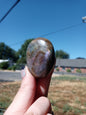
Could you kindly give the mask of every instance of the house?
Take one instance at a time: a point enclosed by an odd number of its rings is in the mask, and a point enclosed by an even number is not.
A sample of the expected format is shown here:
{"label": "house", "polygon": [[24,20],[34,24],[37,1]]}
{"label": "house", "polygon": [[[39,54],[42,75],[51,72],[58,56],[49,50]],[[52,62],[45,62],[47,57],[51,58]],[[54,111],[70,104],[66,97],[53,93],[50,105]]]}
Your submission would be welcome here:
{"label": "house", "polygon": [[13,66],[15,64],[11,61],[13,60],[4,59],[0,59],[0,63],[7,62],[8,62],[9,66]]}
{"label": "house", "polygon": [[79,72],[82,73],[86,73],[86,59],[56,59],[56,66],[54,66],[60,70],[58,71],[65,72],[68,70],[69,70],[73,73]]}
{"label": "house", "polygon": [[7,62],[9,62],[9,60],[6,60],[0,59],[0,63]]}

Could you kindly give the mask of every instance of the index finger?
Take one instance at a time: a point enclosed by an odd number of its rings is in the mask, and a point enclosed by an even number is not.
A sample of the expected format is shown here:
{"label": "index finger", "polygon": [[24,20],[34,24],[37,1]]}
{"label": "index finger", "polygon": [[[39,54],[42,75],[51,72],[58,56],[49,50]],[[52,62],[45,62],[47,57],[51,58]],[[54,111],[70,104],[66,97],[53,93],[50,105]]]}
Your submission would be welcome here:
{"label": "index finger", "polygon": [[34,100],[35,96],[36,86],[36,82],[35,78],[31,75],[26,66],[25,68],[25,75],[22,81],[21,86],[15,97],[13,101],[7,110],[5,114],[5,115],[9,115],[7,114],[12,115],[22,115],[25,113],[23,112],[27,112],[25,111],[30,107]]}

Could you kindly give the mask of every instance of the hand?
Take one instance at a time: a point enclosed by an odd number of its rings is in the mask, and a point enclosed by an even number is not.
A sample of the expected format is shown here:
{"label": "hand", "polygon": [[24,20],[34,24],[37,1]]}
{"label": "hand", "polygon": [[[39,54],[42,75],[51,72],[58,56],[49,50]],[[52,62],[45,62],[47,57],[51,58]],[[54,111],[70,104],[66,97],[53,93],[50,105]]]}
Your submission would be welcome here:
{"label": "hand", "polygon": [[[21,86],[15,97],[13,101],[4,114],[5,115],[51,115],[51,106],[50,102],[47,97],[49,85],[50,83],[51,77],[53,70],[52,71],[48,76],[44,78],[36,79],[32,76],[28,70],[28,69],[26,66],[25,69],[23,71],[22,75],[24,75],[21,85]],[[24,73],[25,71],[25,75]]]}

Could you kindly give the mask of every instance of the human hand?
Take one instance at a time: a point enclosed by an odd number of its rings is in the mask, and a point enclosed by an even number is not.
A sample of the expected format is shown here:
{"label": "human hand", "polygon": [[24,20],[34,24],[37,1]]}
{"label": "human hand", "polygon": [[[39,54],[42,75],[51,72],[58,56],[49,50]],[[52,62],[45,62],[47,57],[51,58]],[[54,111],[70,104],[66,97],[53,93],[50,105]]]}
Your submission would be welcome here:
{"label": "human hand", "polygon": [[53,69],[47,77],[39,79],[35,79],[30,73],[31,72],[29,72],[27,67],[26,66],[22,74],[24,76],[22,81],[21,86],[15,97],[13,101],[4,114],[5,115],[51,115],[51,106],[50,102],[47,97],[49,85],[50,84],[51,76],[53,71]]}

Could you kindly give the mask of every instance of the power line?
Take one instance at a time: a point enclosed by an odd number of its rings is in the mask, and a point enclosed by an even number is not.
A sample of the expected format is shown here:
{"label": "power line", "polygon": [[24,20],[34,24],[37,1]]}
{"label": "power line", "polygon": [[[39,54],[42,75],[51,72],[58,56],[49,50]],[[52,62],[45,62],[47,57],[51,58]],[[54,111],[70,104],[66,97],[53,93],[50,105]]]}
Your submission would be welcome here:
{"label": "power line", "polygon": [[72,25],[58,30],[54,32],[52,32],[45,34],[44,34],[39,37],[43,37],[54,34],[58,32],[60,32],[73,28],[81,25],[83,23],[79,23],[79,24]]}
{"label": "power line", "polygon": [[[43,34],[38,37],[43,37],[48,36],[54,34],[58,32],[60,32],[73,28],[81,25],[83,23],[79,23],[79,24],[72,25],[58,30],[53,32],[51,32],[44,34]],[[21,0],[17,0],[13,5],[7,12],[0,20],[0,24],[12,10],[20,1]],[[25,41],[27,39],[20,41],[9,45],[12,45],[10,46],[16,45],[20,43]],[[32,36],[32,38],[33,38],[33,37]]]}
{"label": "power line", "polygon": [[[43,34],[37,37],[43,37],[47,36],[60,32],[70,29],[76,27],[80,26],[80,25],[84,23],[80,23],[78,24],[72,25],[58,30],[56,31],[44,34]],[[9,45],[13,46],[25,41],[26,40],[28,39],[26,39],[12,44]],[[33,38],[33,37],[32,36],[32,38]]]}
{"label": "power line", "polygon": [[0,20],[0,24],[12,10],[20,1],[21,0],[17,0],[13,5],[6,13]]}

